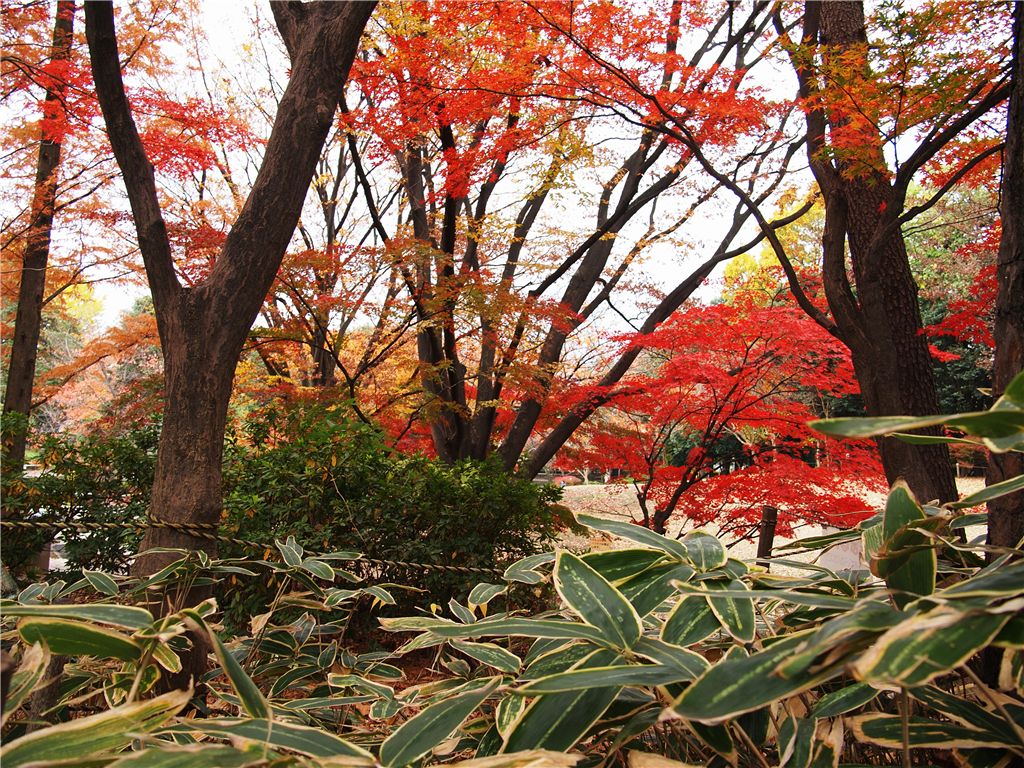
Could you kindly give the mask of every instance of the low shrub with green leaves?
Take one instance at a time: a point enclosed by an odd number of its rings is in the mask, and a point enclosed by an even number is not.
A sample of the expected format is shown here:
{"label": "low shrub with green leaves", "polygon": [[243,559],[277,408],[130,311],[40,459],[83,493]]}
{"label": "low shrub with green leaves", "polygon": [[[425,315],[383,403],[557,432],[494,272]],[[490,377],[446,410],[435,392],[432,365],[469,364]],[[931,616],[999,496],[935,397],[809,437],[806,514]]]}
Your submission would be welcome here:
{"label": "low shrub with green leaves", "polygon": [[[159,431],[158,426],[150,425],[121,434],[92,434],[77,438],[52,436],[44,440],[35,458],[40,467],[38,472],[23,476],[16,473],[5,473],[2,482],[5,518],[66,523],[97,523],[114,525],[144,520],[149,501]],[[141,538],[141,533],[131,528],[111,528],[64,536],[64,557],[75,568],[97,569],[117,572],[124,571]],[[34,530],[4,530],[0,552],[4,565],[16,571],[26,566],[52,534]]]}
{"label": "low shrub with green leaves", "polygon": [[[628,548],[601,552],[536,554],[510,565],[499,580],[477,584],[463,600],[451,600],[445,612],[382,619],[383,628],[406,639],[395,653],[359,653],[346,646],[346,619],[359,601],[389,602],[391,592],[359,582],[342,565],[353,553],[310,558],[295,540],[277,544],[280,561],[213,562],[192,554],[142,584],[90,571],[79,585],[36,585],[2,606],[5,634],[19,660],[4,710],[3,766],[55,766],[61,759],[106,766],[378,765],[388,768],[446,763],[481,768],[627,764],[631,766],[770,766],[949,765],[1009,768],[1024,762],[1024,550],[986,552],[983,543],[963,541],[960,531],[982,519],[966,509],[1024,487],[1024,478],[1014,478],[942,507],[922,506],[902,483],[892,488],[884,508],[853,531],[797,543],[792,549],[826,548],[845,538],[860,537],[871,570],[839,573],[801,560],[772,559],[798,575],[783,575],[731,558],[720,540],[699,530],[673,540],[632,524],[586,516],[580,522],[629,541]],[[288,585],[265,613],[252,618],[249,634],[225,642],[213,622],[215,604],[175,608],[164,618],[121,604],[54,605],[69,589],[90,588],[125,601],[162,588],[167,595],[184,594],[177,586],[228,578],[265,578],[268,571]],[[47,653],[77,656],[65,682],[65,705],[103,700],[99,711],[27,734],[19,707],[42,681]],[[216,668],[203,679],[210,692],[199,717],[183,717],[190,692],[154,695],[159,676],[180,666],[188,630],[208,638]],[[1024,449],[1024,375],[985,418],[950,417],[949,421],[995,450]],[[510,586],[551,582],[560,598],[557,609],[526,616],[500,604]],[[890,425],[844,422],[821,425],[833,431],[870,432]],[[435,659],[428,675],[406,680],[403,668],[421,669],[424,653]],[[981,654],[995,657],[994,672],[974,665]]]}
{"label": "low shrub with green leaves", "polygon": [[[390,450],[378,430],[348,417],[344,408],[297,403],[256,412],[228,441],[225,452],[223,533],[266,544],[291,536],[312,551],[355,550],[374,559],[490,569],[536,552],[553,539],[564,521],[557,514],[558,489],[512,477],[495,462],[461,461],[450,465],[422,456],[406,456]],[[140,524],[146,520],[159,428],[153,425],[118,435],[95,434],[80,439],[50,438],[39,452],[43,470],[36,476],[4,477],[4,517],[67,523]],[[141,531],[127,527],[80,532],[64,538],[68,572],[73,575],[84,569],[124,573],[141,537]],[[443,602],[472,586],[479,574],[387,567],[377,573],[427,591],[426,597]],[[4,531],[3,564],[17,570],[27,563],[48,535],[37,531]],[[230,607],[234,616],[264,607],[278,586],[253,584],[230,590]],[[224,543],[220,551],[228,557],[259,556],[253,549]]]}
{"label": "low shrub with green leaves", "polygon": [[[560,491],[512,476],[496,462],[459,461],[451,465],[419,455],[408,456],[389,450],[378,430],[349,418],[343,409],[308,405],[262,412],[247,423],[244,438],[230,444],[225,471],[226,493],[224,527],[228,533],[263,542],[291,536],[311,551],[354,550],[378,560],[491,569],[536,552],[553,539],[562,524],[554,506]],[[391,565],[378,572],[388,580],[409,584],[428,592],[420,604],[442,601],[467,590],[480,578],[479,574],[412,569]],[[240,556],[246,553],[227,544],[223,551]]]}

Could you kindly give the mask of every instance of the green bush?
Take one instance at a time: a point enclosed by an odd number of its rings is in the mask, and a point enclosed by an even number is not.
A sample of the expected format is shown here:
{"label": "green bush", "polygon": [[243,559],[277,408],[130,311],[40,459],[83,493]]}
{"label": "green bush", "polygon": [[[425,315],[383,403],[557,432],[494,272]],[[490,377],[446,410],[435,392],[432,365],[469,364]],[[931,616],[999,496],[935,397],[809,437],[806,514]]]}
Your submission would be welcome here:
{"label": "green bush", "polygon": [[[118,435],[95,433],[80,438],[48,437],[41,446],[36,459],[41,466],[38,474],[5,474],[2,487],[5,518],[66,523],[118,525],[143,521],[149,504],[159,427],[151,425]],[[64,533],[64,556],[71,570],[97,569],[124,573],[142,535],[129,527]],[[5,530],[2,540],[2,561],[15,571],[22,569],[54,533],[34,530],[16,530]]]}
{"label": "green bush", "polygon": [[[266,544],[292,536],[310,551],[353,550],[373,559],[491,569],[537,551],[555,536],[560,523],[551,510],[559,491],[510,476],[496,463],[463,461],[450,465],[422,456],[405,456],[389,449],[377,429],[346,417],[343,409],[330,406],[296,404],[255,413],[227,440],[224,465],[223,533]],[[145,522],[160,426],[152,425],[119,435],[94,434],[81,438],[48,438],[39,454],[43,467],[39,476],[4,477],[4,516],[10,519],[112,524]],[[68,571],[75,574],[86,568],[124,574],[142,535],[137,529],[88,530],[63,537]],[[380,565],[371,575],[428,591],[421,602],[441,601],[466,591],[483,576],[479,573],[424,570]],[[2,558],[9,569],[20,570],[51,534],[34,531],[4,531]],[[231,595],[232,615],[265,605],[272,588],[254,586]],[[253,549],[224,543],[220,552],[226,556],[255,556]]]}
{"label": "green bush", "polygon": [[[234,535],[265,542],[292,536],[308,550],[325,552],[340,550],[358,551],[371,559],[491,569],[533,553],[554,537],[560,523],[551,510],[559,491],[511,476],[496,462],[461,461],[450,465],[422,456],[405,456],[389,450],[378,430],[347,417],[341,409],[308,405],[258,414],[246,424],[244,434],[229,442],[225,463],[225,530]],[[477,572],[428,571],[389,564],[370,572],[376,577],[426,590],[423,602],[443,602],[466,591],[483,577]],[[240,555],[245,551],[226,544],[223,552]]]}

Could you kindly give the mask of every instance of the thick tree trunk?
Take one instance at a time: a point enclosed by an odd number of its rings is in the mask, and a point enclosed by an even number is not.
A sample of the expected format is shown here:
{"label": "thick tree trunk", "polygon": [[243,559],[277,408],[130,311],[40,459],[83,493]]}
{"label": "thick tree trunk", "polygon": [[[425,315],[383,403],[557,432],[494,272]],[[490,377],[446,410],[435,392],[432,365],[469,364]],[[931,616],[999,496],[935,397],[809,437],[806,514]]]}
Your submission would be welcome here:
{"label": "thick tree trunk", "polygon": [[[993,376],[993,394],[999,396],[1012,379],[1024,369],[1024,66],[1021,55],[1021,38],[1024,25],[1024,4],[1018,3],[1014,7],[1014,34],[1011,93],[1007,118],[1007,137],[1004,151],[1001,205],[1002,229],[997,266],[998,292],[996,302],[995,332],[996,346]],[[988,503],[989,519],[988,543],[998,547],[1018,547],[1024,535],[1024,492],[1018,492]],[[1024,473],[1024,453],[990,454],[986,482],[992,484]]]}
{"label": "thick tree trunk", "polygon": [[[183,293],[184,300],[173,321],[176,330],[163,345],[166,402],[151,499],[151,519],[169,523],[217,525],[222,505],[221,469],[226,418],[236,364],[242,345],[236,333],[234,339],[225,339],[220,320],[201,291]],[[145,554],[147,550],[155,548],[175,548],[216,553],[216,542],[178,530],[152,527],[147,530],[133,569],[139,575],[150,574],[178,558],[170,553]]]}
{"label": "thick tree trunk", "polygon": [[[59,136],[50,135],[44,130],[41,136],[30,221],[24,253],[15,323],[3,410],[3,446],[4,468],[7,473],[20,472],[23,466],[41,326],[41,317],[58,183],[57,173],[60,162],[62,142]],[[66,61],[70,58],[75,8],[74,0],[60,0],[57,5],[52,44],[51,61]],[[42,113],[50,117],[62,113],[67,83],[58,78],[46,92]]]}
{"label": "thick tree trunk", "polygon": [[[880,140],[869,116],[846,114],[836,107],[827,114],[830,129],[858,133],[860,142],[830,165],[823,159],[824,126],[821,113],[808,114],[808,152],[818,181],[826,197],[825,276],[827,298],[842,341],[849,346],[868,415],[933,415],[939,411],[931,357],[923,334],[917,295],[904,241],[895,217],[902,212],[903,196],[888,178]],[[863,4],[858,2],[808,4],[807,15],[819,13],[825,65],[849,78],[848,88],[870,87]],[[902,476],[921,501],[952,501],[957,495],[948,447],[912,445],[886,438],[879,442],[882,463],[890,484]],[[847,282],[845,250],[848,246],[855,288],[851,290]]]}

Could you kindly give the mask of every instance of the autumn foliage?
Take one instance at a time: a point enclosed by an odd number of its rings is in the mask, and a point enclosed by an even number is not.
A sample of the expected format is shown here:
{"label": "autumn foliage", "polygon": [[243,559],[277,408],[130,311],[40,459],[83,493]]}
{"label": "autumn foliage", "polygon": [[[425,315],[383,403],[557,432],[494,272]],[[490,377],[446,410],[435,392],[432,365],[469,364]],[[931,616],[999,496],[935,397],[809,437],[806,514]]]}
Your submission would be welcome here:
{"label": "autumn foliage", "polygon": [[[681,516],[688,525],[718,523],[734,530],[759,521],[764,505],[779,508],[781,528],[789,533],[796,522],[846,527],[860,519],[871,506],[864,494],[885,489],[873,448],[825,441],[806,426],[806,422],[828,411],[828,402],[858,392],[847,350],[797,308],[786,304],[763,305],[752,294],[740,292],[731,303],[692,307],[679,312],[652,334],[630,337],[627,343],[644,347],[644,373],[628,377],[609,401],[606,414],[587,432],[588,443],[563,452],[559,467],[584,466],[623,473],[633,485],[643,515],[642,524],[663,531],[671,515]],[[587,393],[576,391],[567,397],[566,406]],[[721,451],[724,443],[734,446],[731,453]]]}

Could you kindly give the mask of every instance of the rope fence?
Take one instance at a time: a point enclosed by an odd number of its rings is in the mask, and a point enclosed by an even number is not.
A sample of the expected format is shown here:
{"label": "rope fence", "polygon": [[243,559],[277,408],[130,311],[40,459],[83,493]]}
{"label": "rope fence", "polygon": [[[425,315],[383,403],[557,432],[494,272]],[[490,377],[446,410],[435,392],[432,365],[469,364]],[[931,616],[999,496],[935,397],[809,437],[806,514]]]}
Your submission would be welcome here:
{"label": "rope fence", "polygon": [[[0,519],[0,528],[10,529],[68,531],[83,533],[118,530],[131,530],[144,531],[149,528],[167,529],[201,539],[232,544],[260,551],[276,551],[276,545],[220,534],[215,524],[199,524],[177,523],[161,520],[153,520],[145,522],[68,522],[37,520],[20,520]],[[407,562],[372,558],[361,556],[340,561],[387,568],[403,568],[428,572],[467,573],[483,576],[502,577],[504,569],[427,563]],[[310,553],[309,556],[315,558],[328,553]]]}

